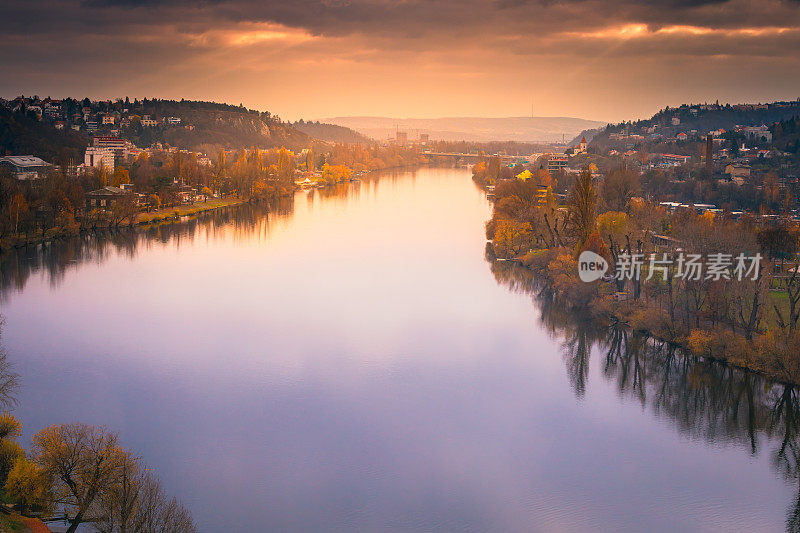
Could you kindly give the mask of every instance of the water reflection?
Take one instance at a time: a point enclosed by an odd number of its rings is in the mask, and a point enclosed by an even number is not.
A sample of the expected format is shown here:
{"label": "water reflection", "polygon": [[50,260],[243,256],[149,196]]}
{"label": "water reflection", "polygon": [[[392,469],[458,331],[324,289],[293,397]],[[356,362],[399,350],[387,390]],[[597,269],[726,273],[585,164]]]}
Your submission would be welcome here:
{"label": "water reflection", "polygon": [[74,238],[55,240],[45,245],[35,245],[9,250],[0,255],[0,303],[9,293],[22,291],[31,275],[40,271],[46,272],[51,287],[55,288],[62,282],[66,273],[84,263],[101,263],[110,254],[121,254],[133,260],[142,248],[146,249],[158,244],[179,247],[184,243],[189,244],[201,236],[212,239],[224,231],[233,231],[234,239],[244,240],[269,231],[271,222],[291,216],[297,199],[305,195],[309,206],[318,201],[340,201],[357,202],[363,189],[375,191],[378,180],[395,184],[403,173],[398,171],[366,175],[358,181],[298,192],[295,196],[280,198],[272,202],[268,206],[248,204],[199,214],[195,216],[139,228],[121,228],[80,235]]}
{"label": "water reflection", "polygon": [[700,359],[672,345],[630,331],[618,323],[603,324],[568,311],[553,298],[551,293],[537,284],[530,270],[508,262],[494,261],[491,268],[496,280],[514,291],[531,294],[540,310],[540,323],[561,343],[566,370],[575,395],[584,398],[588,386],[589,360],[593,352],[603,358],[603,376],[615,385],[619,394],[634,399],[662,419],[668,420],[682,434],[718,445],[733,443],[746,447],[753,456],[765,450],[772,456],[772,464],[785,478],[798,484],[798,494],[787,514],[786,531],[800,531],[800,447],[798,442],[800,423],[800,400],[796,387],[771,381],[758,374],[737,369],[719,362]]}
{"label": "water reflection", "polygon": [[[729,410],[712,415],[716,383],[693,383],[707,371],[673,353],[659,353],[652,341],[569,316],[553,302],[542,299],[536,307],[524,296],[499,287],[484,262],[484,224],[492,208],[464,170],[424,169],[329,189],[300,192],[285,210],[245,208],[172,225],[71,243],[72,250],[29,253],[26,277],[4,282],[27,286],[20,293],[8,289],[1,309],[8,319],[6,343],[23,378],[19,412],[29,434],[50,424],[78,420],[117,429],[132,449],[158,469],[169,489],[190,504],[202,531],[336,531],[402,529],[485,531],[685,531],[703,527],[742,531],[783,529],[796,485],[787,485],[776,472],[793,479],[794,437],[780,451],[787,409],[796,412],[792,392],[774,413],[762,384],[748,382],[753,405],[752,438],[747,435],[747,402],[740,404],[739,427],[725,428]],[[534,280],[497,268],[495,274],[524,295],[536,292]],[[679,386],[681,380],[699,396],[694,407]],[[780,450],[779,471],[768,463]]]}
{"label": "water reflection", "polygon": [[112,255],[118,255],[133,259],[142,251],[157,246],[179,247],[190,244],[198,238],[212,239],[224,231],[231,231],[235,239],[243,240],[268,231],[271,223],[278,219],[291,216],[294,205],[294,198],[282,198],[268,206],[244,205],[203,213],[196,216],[145,227],[133,228],[128,227],[82,235],[69,239],[55,240],[45,245],[33,245],[7,251],[0,255],[0,301],[4,300],[10,293],[22,291],[31,276],[40,272],[45,274],[52,288],[57,287],[63,280],[67,272],[86,263],[99,264]]}

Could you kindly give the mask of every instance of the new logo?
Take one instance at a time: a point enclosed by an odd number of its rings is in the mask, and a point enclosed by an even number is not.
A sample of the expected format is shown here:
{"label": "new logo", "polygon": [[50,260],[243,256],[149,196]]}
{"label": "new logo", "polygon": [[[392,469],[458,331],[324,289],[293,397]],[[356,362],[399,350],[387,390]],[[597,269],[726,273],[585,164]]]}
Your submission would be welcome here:
{"label": "new logo", "polygon": [[599,279],[605,274],[609,267],[608,262],[601,256],[591,251],[586,250],[581,253],[578,259],[578,271],[580,279],[584,282],[591,282]]}

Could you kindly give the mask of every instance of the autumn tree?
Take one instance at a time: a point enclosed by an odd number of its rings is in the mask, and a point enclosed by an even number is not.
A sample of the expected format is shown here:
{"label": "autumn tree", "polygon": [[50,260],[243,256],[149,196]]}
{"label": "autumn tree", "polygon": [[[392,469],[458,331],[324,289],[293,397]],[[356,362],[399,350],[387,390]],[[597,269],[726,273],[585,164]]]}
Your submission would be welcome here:
{"label": "autumn tree", "polygon": [[135,194],[128,193],[123,195],[112,203],[108,210],[108,215],[111,226],[117,227],[126,222],[133,224],[139,211],[137,200]]}
{"label": "autumn tree", "polygon": [[212,179],[211,186],[214,191],[221,191],[222,188],[227,178],[226,160],[225,151],[221,148],[218,153],[217,158],[212,169],[211,176]]}
{"label": "autumn tree", "polygon": [[6,494],[19,504],[22,508],[23,512],[42,511],[48,508],[52,497],[49,490],[50,485],[42,468],[22,455],[15,462],[7,477],[4,487]]}
{"label": "autumn tree", "polygon": [[515,256],[527,251],[530,246],[532,235],[532,229],[529,223],[513,220],[501,219],[496,222],[494,229],[494,252],[497,257],[506,258]]}
{"label": "autumn tree", "polygon": [[578,241],[579,249],[596,227],[597,207],[597,200],[591,172],[586,168],[581,171],[576,178],[568,199],[568,204],[571,224],[574,234]]}
{"label": "autumn tree", "polygon": [[114,186],[119,187],[120,185],[130,183],[129,171],[123,167],[117,166],[114,171],[112,182],[111,184]]}
{"label": "autumn tree", "polygon": [[13,196],[9,206],[8,215],[13,225],[13,230],[15,234],[19,232],[19,226],[21,217],[24,220],[29,211],[29,207],[24,195],[18,193]]}
{"label": "autumn tree", "polygon": [[491,184],[495,184],[500,177],[501,173],[501,161],[499,155],[490,157],[486,166],[486,178],[487,182]]}
{"label": "autumn tree", "polygon": [[281,184],[287,184],[292,182],[294,177],[294,171],[295,167],[294,162],[294,154],[290,151],[282,147],[278,152],[278,173],[277,178]]}
{"label": "autumn tree", "polygon": [[90,426],[80,423],[53,425],[43,429],[33,436],[32,459],[43,471],[52,484],[52,493],[53,503],[64,510],[70,525],[66,533],[74,533],[80,524],[92,518],[89,514],[92,508],[105,491],[109,491],[118,480],[126,456],[118,444],[117,435],[109,432],[102,427]]}
{"label": "autumn tree", "polygon": [[5,482],[15,463],[21,458],[25,456],[24,449],[15,441],[22,433],[22,424],[14,416],[9,413],[5,413],[0,416],[0,485]]}
{"label": "autumn tree", "polygon": [[[25,455],[23,449],[15,440],[22,434],[22,423],[15,417],[7,411],[0,414],[0,485],[5,483],[7,476],[17,460]],[[18,384],[18,376],[12,369],[4,349],[0,345],[0,407],[6,410],[11,410],[16,404],[16,391]],[[3,325],[3,318],[0,316],[0,333]]]}
{"label": "autumn tree", "polygon": [[315,168],[314,161],[314,154],[312,149],[307,149],[305,155],[305,167],[308,172],[313,172]]}
{"label": "autumn tree", "polygon": [[603,181],[601,189],[601,196],[607,209],[614,211],[626,211],[631,198],[639,194],[640,188],[639,177],[638,172],[625,166],[609,171]]}
{"label": "autumn tree", "polygon": [[626,213],[617,211],[608,211],[598,216],[597,225],[601,237],[619,245],[625,241],[625,237],[630,235],[633,228],[633,224]]}

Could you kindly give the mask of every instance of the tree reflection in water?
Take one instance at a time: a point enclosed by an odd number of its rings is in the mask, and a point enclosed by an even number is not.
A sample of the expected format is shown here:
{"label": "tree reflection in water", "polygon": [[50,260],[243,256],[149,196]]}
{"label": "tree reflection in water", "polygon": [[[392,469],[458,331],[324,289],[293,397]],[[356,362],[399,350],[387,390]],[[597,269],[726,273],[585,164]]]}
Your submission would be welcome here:
{"label": "tree reflection in water", "polygon": [[67,239],[55,240],[45,245],[33,245],[0,253],[0,302],[9,293],[23,290],[30,276],[38,272],[45,272],[53,288],[62,282],[67,271],[86,262],[100,263],[114,255],[122,255],[133,258],[141,248],[147,249],[154,246],[167,245],[178,247],[185,241],[191,242],[202,236],[212,237],[223,231],[233,231],[234,238],[247,238],[267,232],[272,221],[290,216],[294,207],[294,198],[280,198],[268,206],[246,205],[212,211],[182,220],[143,227],[128,227],[82,235]]}
{"label": "tree reflection in water", "polygon": [[568,377],[576,396],[582,399],[586,393],[589,375],[588,370],[592,350],[603,355],[602,374],[607,380],[614,383],[619,393],[637,400],[642,406],[649,407],[660,418],[670,420],[679,433],[711,442],[733,442],[746,446],[751,454],[758,454],[764,446],[771,455],[773,466],[787,479],[797,484],[798,490],[793,506],[787,512],[786,531],[800,531],[800,447],[798,443],[800,424],[800,400],[796,387],[765,379],[760,375],[735,368],[720,362],[700,359],[674,346],[631,331],[619,323],[604,324],[560,305],[547,290],[537,284],[530,270],[511,263],[494,261],[492,271],[497,281],[513,291],[532,295],[541,313],[540,322],[553,337],[561,340]]}

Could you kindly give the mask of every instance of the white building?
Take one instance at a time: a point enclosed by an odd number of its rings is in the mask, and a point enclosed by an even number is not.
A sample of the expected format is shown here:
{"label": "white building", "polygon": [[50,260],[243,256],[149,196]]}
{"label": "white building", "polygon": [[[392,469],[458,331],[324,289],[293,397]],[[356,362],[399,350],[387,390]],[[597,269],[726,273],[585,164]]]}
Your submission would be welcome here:
{"label": "white building", "polygon": [[749,138],[753,138],[760,142],[763,138],[767,142],[772,142],[772,134],[768,127],[764,125],[760,126],[746,127],[743,130],[744,134]]}
{"label": "white building", "polygon": [[116,157],[125,158],[138,155],[141,151],[129,141],[115,136],[109,136],[97,135],[93,137],[92,143],[94,147],[111,149]]}
{"label": "white building", "polygon": [[106,147],[88,146],[85,153],[84,164],[87,167],[93,167],[98,168],[102,166],[110,172],[113,172],[115,167],[114,164],[115,153],[113,149]]}

